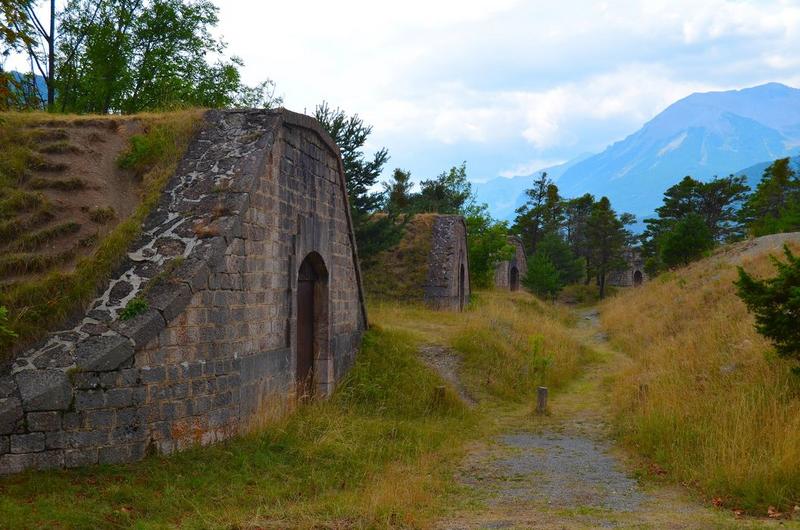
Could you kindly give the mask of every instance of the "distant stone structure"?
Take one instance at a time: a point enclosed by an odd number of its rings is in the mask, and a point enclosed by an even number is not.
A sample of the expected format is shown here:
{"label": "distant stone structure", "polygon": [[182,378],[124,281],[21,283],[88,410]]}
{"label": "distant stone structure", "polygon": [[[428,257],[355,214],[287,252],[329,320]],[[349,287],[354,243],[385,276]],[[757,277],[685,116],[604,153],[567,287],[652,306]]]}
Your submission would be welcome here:
{"label": "distant stone structure", "polygon": [[425,302],[430,306],[436,309],[455,310],[462,311],[465,307],[469,300],[470,290],[466,225],[463,217],[451,215],[438,215],[433,225],[431,250],[428,262],[428,275],[425,287]]}
{"label": "distant stone structure", "polygon": [[364,276],[366,292],[377,299],[388,300],[420,301],[435,309],[462,311],[470,299],[470,288],[466,225],[463,217],[454,215],[418,214],[406,223],[403,238],[398,245],[382,252],[365,267]]}
{"label": "distant stone structure", "polygon": [[495,287],[502,289],[507,289],[515,292],[521,288],[521,280],[527,272],[527,261],[523,242],[521,238],[517,236],[508,236],[508,242],[515,247],[515,255],[511,260],[500,262],[495,269]]}
{"label": "distant stone structure", "polygon": [[301,398],[328,395],[353,362],[367,322],[341,158],[334,142],[311,117],[282,111],[211,111],[132,248],[105,291],[71,328],[54,334],[0,371],[0,473],[14,473],[30,468],[43,469],[136,461],[149,452],[167,453],[228,438],[283,414]]}
{"label": "distant stone structure", "polygon": [[637,287],[643,284],[648,278],[644,268],[644,262],[639,249],[627,249],[624,255],[627,266],[626,270],[610,273],[607,279],[608,285],[620,287]]}

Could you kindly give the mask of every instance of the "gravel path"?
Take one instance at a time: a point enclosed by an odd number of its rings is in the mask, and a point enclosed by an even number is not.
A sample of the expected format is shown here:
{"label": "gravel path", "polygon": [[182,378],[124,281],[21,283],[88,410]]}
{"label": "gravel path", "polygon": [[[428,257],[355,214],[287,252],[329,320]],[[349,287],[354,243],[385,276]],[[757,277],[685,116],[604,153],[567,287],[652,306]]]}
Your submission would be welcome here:
{"label": "gravel path", "polygon": [[437,524],[438,529],[500,528],[668,528],[673,529],[762,527],[772,522],[735,520],[730,514],[712,509],[693,500],[680,488],[658,483],[641,484],[632,474],[632,467],[623,454],[612,446],[609,425],[610,411],[607,407],[607,376],[627,361],[625,357],[609,349],[605,335],[599,331],[599,319],[596,311],[582,311],[576,331],[583,341],[601,352],[603,360],[593,365],[570,389],[551,398],[549,416],[533,416],[529,409],[496,412],[502,432],[490,442],[472,448],[455,479],[465,490],[465,505]]}

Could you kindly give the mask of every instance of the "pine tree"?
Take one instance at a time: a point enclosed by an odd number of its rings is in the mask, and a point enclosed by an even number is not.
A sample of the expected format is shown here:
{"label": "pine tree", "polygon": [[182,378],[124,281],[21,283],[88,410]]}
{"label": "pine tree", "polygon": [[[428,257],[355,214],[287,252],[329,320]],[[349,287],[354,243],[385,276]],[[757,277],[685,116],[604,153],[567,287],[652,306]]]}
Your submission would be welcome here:
{"label": "pine tree", "polygon": [[606,284],[606,277],[610,272],[626,267],[623,255],[628,236],[623,223],[611,207],[610,201],[606,197],[602,197],[594,206],[589,219],[588,239],[591,250],[592,271],[596,277],[599,288],[599,295],[601,299],[605,296]]}
{"label": "pine tree", "polygon": [[800,361],[800,260],[785,245],[784,252],[787,261],[783,262],[773,257],[772,259],[777,269],[777,276],[761,280],[755,279],[739,266],[739,278],[736,284],[739,296],[745,303],[750,311],[755,314],[757,331],[773,341],[780,356]]}
{"label": "pine tree", "polygon": [[714,246],[714,240],[713,235],[703,219],[698,214],[690,214],[678,222],[671,231],[662,236],[660,257],[663,264],[670,268],[687,264],[699,258]]}
{"label": "pine tree", "polygon": [[523,285],[531,291],[541,297],[550,298],[554,298],[560,290],[559,274],[556,268],[546,255],[538,253],[532,256],[528,262],[528,270],[522,281]]}
{"label": "pine tree", "polygon": [[765,169],[762,178],[755,191],[746,202],[742,208],[741,217],[747,224],[752,234],[757,236],[800,229],[800,179],[789,158],[778,159]]}

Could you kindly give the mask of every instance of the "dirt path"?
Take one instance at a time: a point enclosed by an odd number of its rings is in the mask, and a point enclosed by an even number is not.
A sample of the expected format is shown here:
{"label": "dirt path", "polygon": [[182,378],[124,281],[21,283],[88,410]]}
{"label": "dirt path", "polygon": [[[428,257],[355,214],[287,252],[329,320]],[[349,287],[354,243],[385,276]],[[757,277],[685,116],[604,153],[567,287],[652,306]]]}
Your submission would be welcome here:
{"label": "dirt path", "polygon": [[701,505],[680,488],[663,484],[642,483],[635,478],[630,463],[622,452],[612,446],[610,432],[610,411],[607,405],[607,378],[628,361],[626,357],[610,349],[604,335],[600,332],[597,311],[588,310],[581,312],[576,333],[599,352],[601,359],[567,390],[551,398],[549,416],[532,416],[529,408],[497,412],[500,433],[489,443],[474,447],[469,453],[457,477],[466,492],[465,506],[437,524],[438,528],[454,529],[495,528],[748,528],[772,527],[771,521],[736,520],[731,514]]}

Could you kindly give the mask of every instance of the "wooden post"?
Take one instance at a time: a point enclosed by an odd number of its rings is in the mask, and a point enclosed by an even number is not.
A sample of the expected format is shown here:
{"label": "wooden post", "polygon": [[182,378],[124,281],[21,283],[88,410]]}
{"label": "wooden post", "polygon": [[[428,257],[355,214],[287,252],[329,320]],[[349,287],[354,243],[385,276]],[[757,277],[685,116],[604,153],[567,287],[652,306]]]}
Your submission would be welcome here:
{"label": "wooden post", "polygon": [[537,414],[545,414],[547,410],[547,403],[548,391],[547,387],[538,387],[537,392]]}

